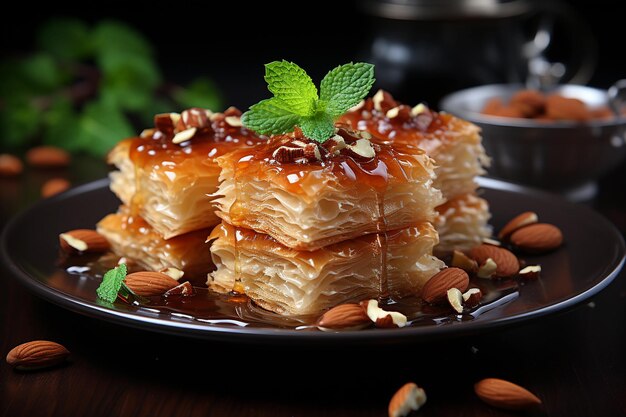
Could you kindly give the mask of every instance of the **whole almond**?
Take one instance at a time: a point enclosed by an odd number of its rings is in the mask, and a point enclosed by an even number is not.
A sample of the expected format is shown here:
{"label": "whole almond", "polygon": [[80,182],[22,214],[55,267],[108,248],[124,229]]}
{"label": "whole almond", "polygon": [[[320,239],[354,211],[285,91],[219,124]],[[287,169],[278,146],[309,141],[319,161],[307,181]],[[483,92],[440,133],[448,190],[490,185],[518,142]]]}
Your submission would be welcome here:
{"label": "whole almond", "polygon": [[23,170],[23,165],[20,159],[13,155],[7,154],[0,154],[0,177],[11,177],[19,175]]}
{"label": "whole almond", "polygon": [[403,417],[408,415],[412,411],[416,411],[427,402],[427,397],[425,391],[412,382],[409,382],[402,386],[393,396],[390,401],[388,408],[388,413],[389,417]]}
{"label": "whole almond", "polygon": [[26,160],[30,166],[41,168],[50,168],[65,167],[69,165],[71,159],[68,152],[60,148],[52,146],[39,146],[30,149],[26,154]]}
{"label": "whole almond", "polygon": [[362,328],[371,323],[371,321],[367,315],[365,310],[361,305],[357,304],[348,303],[336,306],[325,312],[320,318],[317,323],[317,327],[321,330],[341,330]]}
{"label": "whole almond", "polygon": [[531,211],[527,211],[520,214],[512,219],[502,228],[498,234],[498,239],[503,239],[507,237],[516,230],[524,226],[530,225],[538,222],[538,217],[536,213]]}
{"label": "whole almond", "polygon": [[142,296],[155,296],[162,295],[169,290],[179,285],[179,283],[168,275],[159,272],[147,271],[142,271],[128,274],[124,280],[125,283],[131,291],[137,295]]}
{"label": "whole almond", "polygon": [[442,270],[429,279],[423,287],[421,297],[427,302],[432,304],[444,301],[447,297],[447,291],[452,288],[456,288],[463,292],[466,290],[469,285],[469,276],[464,270],[454,267],[450,267]]}
{"label": "whole almond", "polygon": [[14,347],[6,356],[6,362],[11,366],[17,369],[27,370],[48,367],[56,365],[64,361],[69,356],[70,352],[62,345],[51,341],[39,340],[28,342]]}
{"label": "whole almond", "polygon": [[562,233],[560,229],[552,224],[542,223],[537,223],[519,229],[510,235],[510,243],[516,248],[529,253],[544,253],[555,249],[561,246],[563,241]]}
{"label": "whole almond", "polygon": [[495,273],[495,277],[509,277],[514,275],[520,270],[519,262],[516,256],[507,249],[487,244],[482,244],[471,249],[469,253],[469,257],[477,261],[479,265],[482,265],[490,258],[496,263],[497,267]]}
{"label": "whole almond", "polygon": [[43,198],[47,198],[65,191],[71,187],[70,182],[65,179],[61,178],[53,178],[43,183],[41,190],[41,195]]}
{"label": "whole almond", "polygon": [[100,253],[109,250],[110,246],[109,242],[105,237],[94,230],[88,229],[76,229],[60,234],[59,237],[60,248],[65,252],[69,254],[80,252],[89,253]]}
{"label": "whole almond", "polygon": [[482,380],[475,384],[474,388],[475,392],[480,399],[488,404],[498,408],[513,410],[523,410],[532,408],[541,405],[541,400],[531,392],[520,386],[502,379],[490,378]]}

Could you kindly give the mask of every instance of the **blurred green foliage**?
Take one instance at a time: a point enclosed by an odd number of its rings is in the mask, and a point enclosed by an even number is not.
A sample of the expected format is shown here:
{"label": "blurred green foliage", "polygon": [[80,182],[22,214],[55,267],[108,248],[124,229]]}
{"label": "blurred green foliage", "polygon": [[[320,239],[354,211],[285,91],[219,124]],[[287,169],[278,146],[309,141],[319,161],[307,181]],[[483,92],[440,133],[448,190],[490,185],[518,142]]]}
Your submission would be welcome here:
{"label": "blurred green foliage", "polygon": [[114,21],[103,21],[91,27],[77,18],[52,19],[42,26],[37,35],[37,51],[24,57],[6,59],[0,63],[0,143],[3,148],[25,148],[40,143],[56,145],[74,152],[84,152],[100,156],[105,154],[118,140],[134,135],[137,130],[150,124],[155,113],[184,110],[189,107],[201,107],[218,110],[222,107],[217,88],[209,78],[198,78],[185,87],[164,83],[162,74],[155,60],[153,47],[141,34],[125,24]]}

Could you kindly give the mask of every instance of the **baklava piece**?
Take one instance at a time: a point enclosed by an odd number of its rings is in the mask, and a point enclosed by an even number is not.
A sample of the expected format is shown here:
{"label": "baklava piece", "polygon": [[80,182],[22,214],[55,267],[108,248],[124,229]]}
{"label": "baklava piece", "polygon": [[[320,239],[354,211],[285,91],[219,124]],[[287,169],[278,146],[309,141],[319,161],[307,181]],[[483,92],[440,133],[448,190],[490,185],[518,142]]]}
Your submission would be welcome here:
{"label": "baklava piece", "polygon": [[432,255],[433,246],[438,242],[437,234],[430,223],[424,222],[415,226],[380,234],[376,233],[337,243],[312,251],[301,251],[286,247],[270,236],[223,223],[215,228],[208,239],[212,241],[211,254],[217,269],[209,275],[208,286],[214,290],[224,293],[233,291],[245,294],[262,307],[280,314],[294,316],[314,314],[341,303],[354,302],[386,295],[396,299],[419,293],[424,283],[444,266],[443,262]]}
{"label": "baklava piece", "polygon": [[109,154],[109,161],[119,169],[110,174],[112,190],[133,213],[141,216],[165,239],[213,226],[219,223],[213,204],[207,196],[217,191],[220,168],[215,161],[216,158],[234,149],[248,148],[261,140],[259,136],[241,126],[240,111],[232,107],[223,113],[213,113],[206,109],[192,108],[179,114],[174,113],[155,115],[155,128],[145,130],[140,137],[128,139],[119,143]]}
{"label": "baklava piece", "polygon": [[121,206],[118,213],[109,214],[97,224],[97,231],[108,239],[114,253],[120,256],[128,258],[149,270],[157,271],[167,268],[173,267],[185,272],[185,277],[204,277],[212,269],[213,265],[207,254],[206,236],[210,229],[203,229],[182,235],[166,240],[139,216],[130,215],[128,207]]}
{"label": "baklava piece", "polygon": [[373,141],[391,145],[403,152],[408,153],[416,149],[422,150],[435,160],[435,171],[437,175],[434,186],[442,191],[443,196],[446,200],[456,196],[472,192],[477,188],[474,178],[484,173],[484,167],[488,165],[489,160],[482,145],[479,127],[471,123],[448,114],[433,111],[423,104],[412,107],[399,103],[388,93],[381,90],[376,94],[341,117],[340,121],[346,123],[354,129],[370,133],[373,137]]}
{"label": "baklava piece", "polygon": [[483,239],[490,237],[492,233],[491,227],[488,224],[490,217],[489,207],[487,201],[475,195],[475,193],[469,193],[455,197],[436,208],[438,215],[434,224],[439,234],[440,243],[435,249],[436,254],[442,254],[456,250],[468,250],[482,243]]}
{"label": "baklava piece", "polygon": [[321,144],[306,138],[298,128],[291,134],[275,136],[252,149],[240,149],[216,159],[222,170],[217,202],[219,209],[218,216],[231,225],[248,228],[269,235],[285,246],[300,250],[315,250],[324,246],[372,233],[400,229],[425,221],[434,221],[434,208],[442,202],[441,193],[432,186],[434,175],[432,161],[424,152],[414,151],[410,154],[403,153],[387,145],[370,143],[370,135],[338,127],[334,136]]}

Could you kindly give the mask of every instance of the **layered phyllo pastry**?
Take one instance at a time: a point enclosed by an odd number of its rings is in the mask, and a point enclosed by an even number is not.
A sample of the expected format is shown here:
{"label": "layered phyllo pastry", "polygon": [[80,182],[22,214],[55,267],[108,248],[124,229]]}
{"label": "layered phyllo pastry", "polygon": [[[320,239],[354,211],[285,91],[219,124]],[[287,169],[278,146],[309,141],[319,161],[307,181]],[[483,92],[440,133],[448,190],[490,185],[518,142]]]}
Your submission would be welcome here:
{"label": "layered phyllo pastry", "polygon": [[336,243],[311,251],[294,249],[286,246],[271,236],[245,228],[232,226],[224,222],[215,228],[209,237],[212,259],[218,269],[209,275],[208,286],[213,290],[224,293],[232,291],[245,294],[263,308],[285,315],[303,315],[314,314],[341,303],[388,296],[395,299],[418,294],[424,283],[445,264],[432,255],[432,250],[438,239],[437,234],[431,224],[427,222],[384,233],[375,233]]}
{"label": "layered phyllo pastry", "polygon": [[482,243],[483,239],[491,236],[491,228],[488,224],[490,217],[489,207],[487,201],[479,197],[474,193],[466,193],[453,198],[436,208],[438,214],[434,224],[439,234],[439,244],[436,248],[436,253],[441,254],[455,250],[465,251]]}
{"label": "layered phyllo pastry", "polygon": [[436,178],[433,185],[442,191],[443,197],[447,199],[473,191],[477,188],[474,178],[484,173],[484,168],[489,160],[482,145],[479,127],[471,123],[448,114],[433,111],[423,104],[412,107],[398,102],[388,93],[380,90],[372,97],[367,99],[339,119],[357,130],[368,132],[372,135],[374,141],[392,145],[397,149],[409,153],[413,150],[424,151],[435,160]]}
{"label": "layered phyllo pastry", "polygon": [[166,240],[139,216],[130,214],[129,208],[122,205],[117,213],[107,215],[97,225],[97,231],[107,238],[114,253],[122,257],[129,258],[138,264],[150,270],[157,271],[169,268],[175,268],[184,272],[186,277],[204,277],[213,265],[207,254],[206,237],[210,230],[204,229],[188,233]]}
{"label": "layered phyllo pastry", "polygon": [[448,114],[433,111],[423,104],[412,107],[398,102],[388,93],[380,90],[373,97],[366,100],[341,117],[340,120],[355,129],[370,133],[374,142],[390,145],[404,153],[425,152],[434,159],[436,178],[433,184],[443,192],[444,204],[436,209],[438,214],[435,225],[440,235],[440,243],[436,250],[440,253],[456,249],[464,250],[476,245],[492,233],[488,223],[490,216],[488,204],[476,195],[477,184],[475,178],[485,172],[484,167],[488,165],[489,160],[482,145],[480,130],[476,125]]}
{"label": "layered phyllo pastry", "polygon": [[242,112],[232,107],[223,113],[213,113],[208,110],[196,108],[185,110],[181,114],[171,113],[156,115],[154,128],[144,130],[140,136],[122,141],[110,152],[108,160],[119,169],[110,174],[112,190],[130,210],[132,214],[141,216],[162,238],[167,239],[193,231],[210,227],[219,223],[211,199],[206,197],[217,190],[220,169],[215,159],[231,150],[248,148],[262,140],[259,136],[242,126],[240,118]]}
{"label": "layered phyllo pastry", "polygon": [[253,148],[236,150],[216,159],[222,170],[216,202],[219,209],[217,215],[233,226],[251,229],[270,236],[279,243],[292,249],[313,251],[326,246],[372,233],[401,229],[426,221],[434,221],[436,206],[442,203],[441,192],[432,186],[435,176],[432,160],[424,151],[415,150],[407,154],[389,145],[373,143],[368,132],[358,132],[339,126],[331,138],[322,143],[306,138],[297,127],[294,132],[275,136]]}

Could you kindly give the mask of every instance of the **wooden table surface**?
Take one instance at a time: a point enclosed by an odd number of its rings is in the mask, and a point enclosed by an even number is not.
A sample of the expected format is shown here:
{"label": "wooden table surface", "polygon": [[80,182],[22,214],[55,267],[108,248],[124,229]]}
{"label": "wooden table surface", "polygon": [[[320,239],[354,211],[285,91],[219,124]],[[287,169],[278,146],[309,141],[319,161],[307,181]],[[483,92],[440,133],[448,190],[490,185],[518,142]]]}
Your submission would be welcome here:
{"label": "wooden table surface", "polygon": [[[60,342],[72,352],[71,361],[62,367],[31,373],[14,371],[3,361],[0,365],[0,416],[316,416],[386,416],[389,397],[405,382],[414,381],[426,389],[429,401],[416,416],[504,416],[521,415],[552,416],[626,416],[626,275],[623,271],[613,283],[590,301],[571,310],[502,330],[439,342],[416,340],[414,345],[385,346],[374,349],[337,346],[333,348],[287,348],[207,342],[132,329],[81,316],[40,299],[26,289],[2,266],[0,278],[0,351],[4,356],[15,345],[34,339],[45,339]],[[77,158],[68,171],[52,172],[27,171],[18,179],[0,179],[0,227],[12,216],[38,199],[39,187],[46,178],[61,175],[77,184],[103,177],[107,169],[101,162]],[[484,377],[499,377],[518,383],[536,393],[544,402],[542,410],[528,414],[500,411],[479,401],[472,391],[473,383]],[[626,232],[626,165],[600,183],[600,193],[592,205],[616,224],[622,233]]]}

